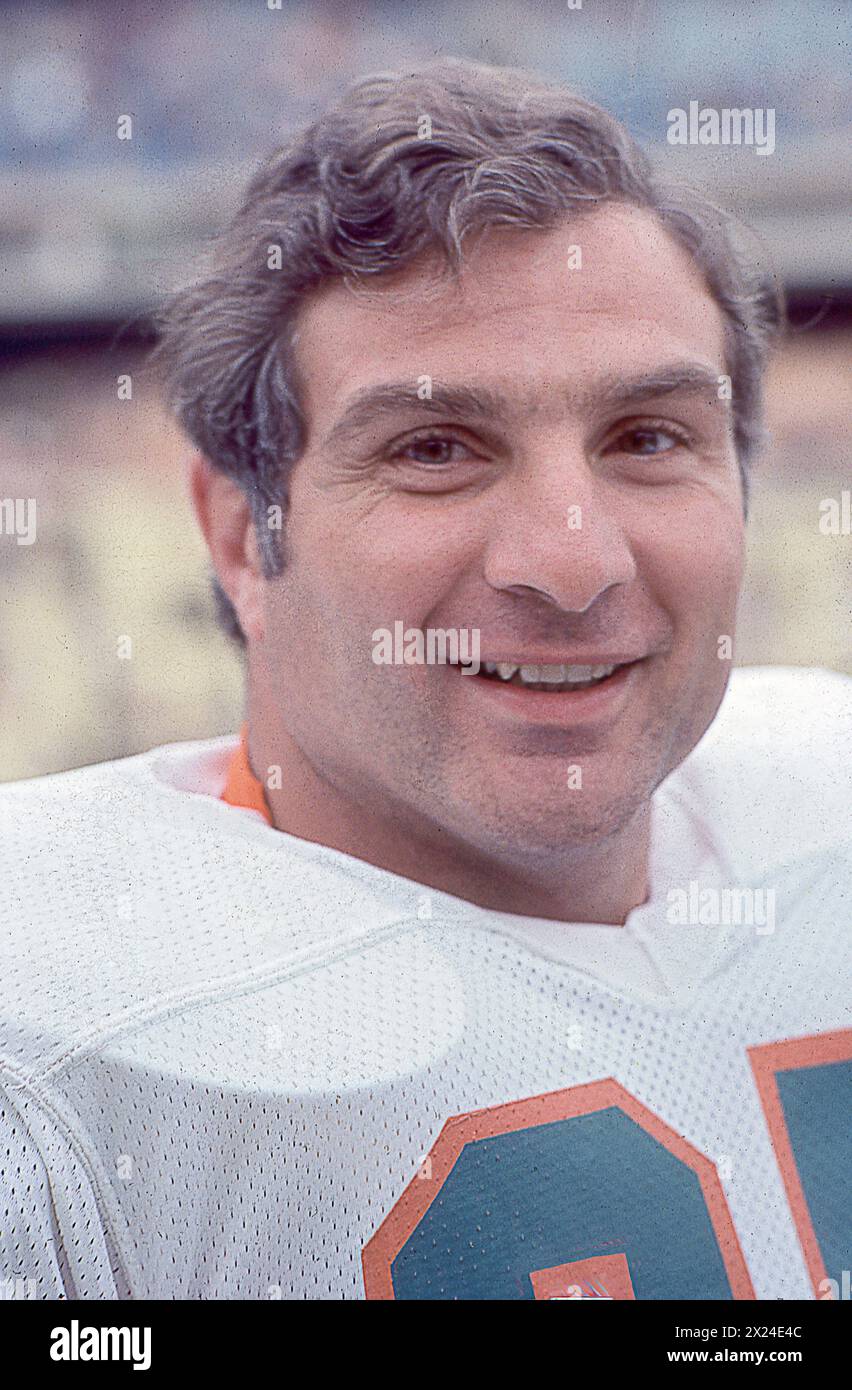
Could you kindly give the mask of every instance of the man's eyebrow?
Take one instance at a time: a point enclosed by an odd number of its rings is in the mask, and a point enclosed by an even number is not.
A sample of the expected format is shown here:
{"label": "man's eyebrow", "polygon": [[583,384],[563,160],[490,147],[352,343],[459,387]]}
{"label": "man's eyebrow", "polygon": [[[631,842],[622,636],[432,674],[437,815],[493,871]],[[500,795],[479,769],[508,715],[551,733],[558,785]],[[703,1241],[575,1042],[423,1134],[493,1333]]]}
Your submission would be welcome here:
{"label": "man's eyebrow", "polygon": [[622,378],[608,378],[601,382],[598,389],[584,390],[582,394],[585,403],[608,408],[630,406],[651,398],[682,392],[692,394],[711,394],[715,399],[720,400],[719,387],[725,377],[713,366],[697,363],[671,363],[638,377]]}
{"label": "man's eyebrow", "polygon": [[[325,447],[353,438],[370,426],[399,415],[402,411],[414,409],[426,416],[450,416],[492,425],[511,410],[508,393],[481,386],[471,387],[433,382],[423,393],[416,382],[409,380],[363,388],[355,394],[324,440]],[[573,411],[587,414],[602,409],[625,408],[649,399],[681,392],[693,394],[710,394],[719,400],[720,372],[706,364],[678,362],[664,365],[640,376],[605,375],[584,384],[578,389],[566,385],[563,394]],[[537,408],[534,402],[524,408],[531,413]]]}
{"label": "man's eyebrow", "polygon": [[397,415],[402,411],[414,408],[425,415],[462,417],[484,423],[505,411],[505,399],[502,394],[483,387],[468,387],[435,383],[430,384],[427,394],[420,395],[418,384],[409,380],[365,388],[356,393],[325,438],[325,446],[339,443],[343,440],[357,435],[372,424]]}

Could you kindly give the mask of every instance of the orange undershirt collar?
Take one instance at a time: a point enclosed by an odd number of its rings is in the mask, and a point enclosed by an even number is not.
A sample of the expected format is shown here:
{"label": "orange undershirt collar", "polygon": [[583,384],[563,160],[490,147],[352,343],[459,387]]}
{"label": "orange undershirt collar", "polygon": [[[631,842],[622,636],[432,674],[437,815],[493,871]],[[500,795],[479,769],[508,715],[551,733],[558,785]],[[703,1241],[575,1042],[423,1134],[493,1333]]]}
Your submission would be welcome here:
{"label": "orange undershirt collar", "polygon": [[248,724],[243,724],[240,731],[240,742],[231,757],[227,770],[225,786],[221,796],[222,800],[235,807],[254,810],[260,813],[271,827],[273,822],[262,784],[255,775],[251,767],[248,750]]}

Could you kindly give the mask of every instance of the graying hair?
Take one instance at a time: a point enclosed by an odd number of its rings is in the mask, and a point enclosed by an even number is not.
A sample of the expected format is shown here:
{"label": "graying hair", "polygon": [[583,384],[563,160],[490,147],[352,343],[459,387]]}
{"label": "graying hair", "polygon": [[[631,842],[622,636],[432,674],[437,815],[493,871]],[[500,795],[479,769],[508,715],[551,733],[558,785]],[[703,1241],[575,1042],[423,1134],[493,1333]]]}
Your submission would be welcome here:
{"label": "graying hair", "polygon": [[[268,522],[270,506],[286,507],[288,476],[304,440],[291,342],[295,313],[304,298],[329,278],[345,278],[355,283],[404,267],[426,252],[437,252],[451,275],[459,270],[466,237],[491,227],[548,228],[561,219],[613,200],[651,210],[693,258],[725,319],[727,372],[731,379],[733,431],[746,502],[749,463],[762,437],[762,387],[768,349],[783,316],[780,292],[770,277],[756,275],[735,245],[733,219],[691,189],[664,186],[627,130],[604,110],[567,90],[522,71],[445,59],[408,73],[371,76],[351,86],[340,101],[274,153],[253,178],[238,214],[213,245],[207,269],[195,283],[175,294],[159,316],[160,340],[155,357],[165,376],[169,405],[201,453],[244,489],[251,507],[266,577],[278,576],[285,565],[285,547]],[[220,620],[233,638],[244,641],[235,611],[219,585],[215,584]],[[269,269],[269,247],[280,247],[280,269]]]}

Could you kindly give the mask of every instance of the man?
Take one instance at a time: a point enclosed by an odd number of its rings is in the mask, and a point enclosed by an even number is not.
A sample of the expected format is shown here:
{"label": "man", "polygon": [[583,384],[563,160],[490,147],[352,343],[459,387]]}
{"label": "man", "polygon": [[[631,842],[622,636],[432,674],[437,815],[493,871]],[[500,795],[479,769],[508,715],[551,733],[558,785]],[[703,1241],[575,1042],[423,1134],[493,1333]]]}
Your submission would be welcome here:
{"label": "man", "polygon": [[7,788],[3,797],[7,950],[3,1034],[4,1272],[48,1298],[828,1298],[839,1289],[851,1248],[839,1201],[850,1042],[842,935],[849,909],[842,758],[852,724],[848,681],[826,672],[731,670],[749,462],[760,436],[760,382],[778,307],[737,260],[720,217],[694,197],[662,190],[626,132],[603,111],[527,75],[444,61],[410,76],[367,80],[267,162],[204,276],[168,309],[161,352],[174,407],[197,447],[191,486],[229,629],[245,648],[248,699],[243,737],[180,746]]}

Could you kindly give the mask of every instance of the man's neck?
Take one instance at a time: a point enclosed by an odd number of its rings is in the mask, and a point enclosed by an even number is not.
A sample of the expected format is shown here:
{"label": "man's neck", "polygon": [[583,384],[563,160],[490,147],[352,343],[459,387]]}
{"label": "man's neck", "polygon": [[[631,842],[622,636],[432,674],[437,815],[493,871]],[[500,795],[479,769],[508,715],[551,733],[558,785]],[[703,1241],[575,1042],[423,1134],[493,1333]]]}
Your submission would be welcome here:
{"label": "man's neck", "polygon": [[[382,809],[372,810],[365,800],[356,801],[321,775],[285,730],[271,735],[263,723],[250,720],[249,755],[254,774],[262,783],[273,826],[287,834],[332,848],[417,883],[460,898],[490,910],[557,921],[623,924],[630,912],[647,899],[650,816],[648,809],[604,842],[559,853],[512,859],[490,854],[433,822],[426,821],[404,806],[392,806],[384,795],[372,799]],[[264,771],[274,766],[282,771],[271,788]]]}

